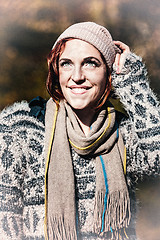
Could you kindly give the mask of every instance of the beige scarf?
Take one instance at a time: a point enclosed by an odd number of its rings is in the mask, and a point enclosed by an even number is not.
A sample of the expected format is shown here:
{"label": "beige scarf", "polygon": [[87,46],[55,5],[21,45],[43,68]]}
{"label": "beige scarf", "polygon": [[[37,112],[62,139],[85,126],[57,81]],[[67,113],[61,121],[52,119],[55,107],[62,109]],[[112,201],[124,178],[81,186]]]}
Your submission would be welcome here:
{"label": "beige scarf", "polygon": [[[102,109],[97,116],[87,137],[83,133],[75,115],[71,107],[67,104],[61,101],[56,120],[55,117],[55,103],[50,99],[47,104],[45,121],[46,131],[46,137],[45,141],[47,162],[46,169],[46,203],[46,214],[47,234],[49,239],[54,240],[77,240],[76,221],[75,190],[74,175],[70,147],[71,144],[77,153],[81,155],[88,155],[96,158],[96,191],[95,196],[94,219],[93,232],[101,235],[107,232],[113,232],[115,239],[119,230],[129,225],[130,217],[130,201],[128,192],[123,171],[124,149],[123,141],[115,122],[115,111],[113,107],[109,106]],[[106,172],[108,188],[107,201],[105,204],[106,189],[104,171]],[[100,155],[102,156],[103,164],[100,159]]]}

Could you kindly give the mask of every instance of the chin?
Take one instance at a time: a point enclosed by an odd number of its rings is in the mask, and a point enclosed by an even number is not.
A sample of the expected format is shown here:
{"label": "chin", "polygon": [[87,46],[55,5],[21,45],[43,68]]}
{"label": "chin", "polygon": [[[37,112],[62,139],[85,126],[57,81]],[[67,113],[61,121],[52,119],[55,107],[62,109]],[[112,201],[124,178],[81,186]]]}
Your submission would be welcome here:
{"label": "chin", "polygon": [[79,106],[75,106],[71,105],[72,108],[76,110],[84,110],[85,108],[86,107]]}
{"label": "chin", "polygon": [[91,106],[87,106],[89,105],[85,106],[84,107],[81,103],[81,105],[70,105],[73,109],[74,110],[80,110],[78,111],[82,110],[80,111],[88,110],[89,111],[95,107]]}
{"label": "chin", "polygon": [[69,104],[73,109],[82,110],[85,108],[87,107],[82,104],[84,103],[79,103],[71,102],[73,103],[69,102],[68,101]]}

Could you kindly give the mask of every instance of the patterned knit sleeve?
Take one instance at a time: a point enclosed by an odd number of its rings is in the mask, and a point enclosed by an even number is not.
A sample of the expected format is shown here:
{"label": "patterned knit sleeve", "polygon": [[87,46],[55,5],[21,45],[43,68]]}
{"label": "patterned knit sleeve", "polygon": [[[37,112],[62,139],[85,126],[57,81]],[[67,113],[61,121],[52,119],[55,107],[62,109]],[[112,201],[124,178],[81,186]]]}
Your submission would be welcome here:
{"label": "patterned knit sleeve", "polygon": [[39,143],[43,138],[44,127],[42,123],[37,124],[37,120],[30,116],[30,109],[27,102],[20,103],[16,103],[12,106],[5,108],[0,114],[0,238],[4,240],[11,240],[32,239],[43,239],[43,228],[44,194],[44,160],[42,155],[43,149]]}
{"label": "patterned knit sleeve", "polygon": [[127,168],[128,172],[136,173],[138,176],[149,175],[156,175],[160,173],[159,167],[160,165],[159,156],[160,158],[160,110],[159,103],[155,95],[151,89],[148,82],[147,71],[144,64],[142,63],[142,59],[131,52],[127,57],[126,61],[121,74],[117,75],[114,68],[112,76],[112,84],[114,88],[116,93],[128,114],[129,118],[121,123],[121,131],[123,136],[127,151]]}

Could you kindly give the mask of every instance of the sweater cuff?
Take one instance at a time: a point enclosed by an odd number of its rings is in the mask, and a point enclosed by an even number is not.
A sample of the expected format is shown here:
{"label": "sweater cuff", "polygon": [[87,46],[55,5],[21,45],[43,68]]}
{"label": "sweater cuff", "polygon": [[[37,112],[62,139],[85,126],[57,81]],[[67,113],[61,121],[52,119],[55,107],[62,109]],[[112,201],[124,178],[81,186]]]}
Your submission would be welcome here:
{"label": "sweater cuff", "polygon": [[142,59],[140,56],[138,56],[135,54],[131,52],[127,54],[126,59],[124,65],[120,74],[116,74],[116,72],[117,68],[115,64],[113,64],[113,70],[112,74],[114,75],[114,74],[118,75],[118,76],[127,74],[132,71],[135,70],[135,74],[137,70],[141,70],[139,69],[143,66]]}

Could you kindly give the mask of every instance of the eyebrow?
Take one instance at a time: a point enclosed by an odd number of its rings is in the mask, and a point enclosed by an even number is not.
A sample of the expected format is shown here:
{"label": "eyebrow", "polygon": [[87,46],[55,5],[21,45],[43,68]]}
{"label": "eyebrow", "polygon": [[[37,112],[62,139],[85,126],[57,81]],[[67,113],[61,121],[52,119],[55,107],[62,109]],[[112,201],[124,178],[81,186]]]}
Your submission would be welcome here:
{"label": "eyebrow", "polygon": [[[89,57],[87,57],[83,59],[83,63],[84,62],[92,60],[95,60],[100,63],[101,63],[101,61],[95,57],[91,56]],[[73,61],[69,58],[62,58],[58,61]]]}
{"label": "eyebrow", "polygon": [[90,57],[83,58],[85,59],[82,61],[86,61],[95,60],[100,63],[101,63],[101,61],[95,57],[92,56]]}
{"label": "eyebrow", "polygon": [[71,61],[71,59],[67,58],[63,58],[58,60],[60,61],[58,62],[63,61]]}

